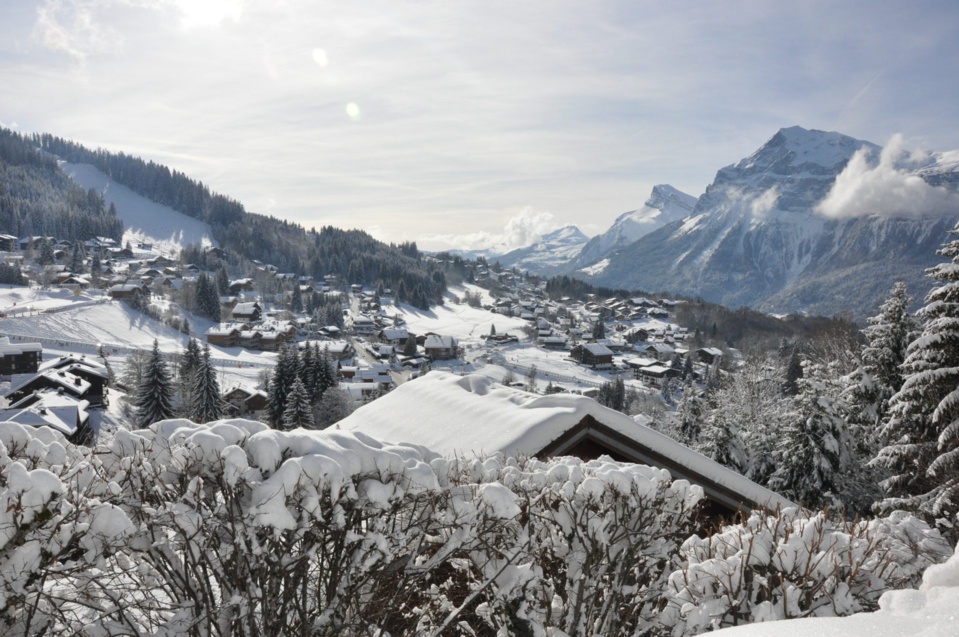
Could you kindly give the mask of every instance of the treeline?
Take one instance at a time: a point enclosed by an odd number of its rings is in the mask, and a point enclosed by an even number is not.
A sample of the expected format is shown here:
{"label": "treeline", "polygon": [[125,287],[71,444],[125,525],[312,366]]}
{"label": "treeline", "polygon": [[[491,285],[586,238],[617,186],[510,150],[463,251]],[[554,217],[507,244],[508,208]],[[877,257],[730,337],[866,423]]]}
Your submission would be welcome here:
{"label": "treeline", "polygon": [[19,236],[50,236],[71,241],[91,239],[98,236],[121,240],[124,226],[112,206],[106,206],[102,195],[94,190],[85,190],[77,185],[59,169],[54,158],[37,150],[31,139],[9,130],[0,128],[0,231]]}
{"label": "treeline", "polygon": [[401,300],[422,308],[441,302],[446,286],[445,274],[438,264],[424,261],[414,243],[386,245],[360,230],[342,230],[330,227],[307,230],[298,224],[268,216],[247,212],[239,202],[212,192],[202,183],[159,164],[121,153],[113,153],[100,149],[93,151],[73,142],[47,134],[33,136],[33,142],[46,151],[71,162],[88,163],[139,194],[209,224],[214,236],[223,248],[245,260],[269,263],[284,271],[320,277],[330,273],[349,283],[380,284],[395,291]]}

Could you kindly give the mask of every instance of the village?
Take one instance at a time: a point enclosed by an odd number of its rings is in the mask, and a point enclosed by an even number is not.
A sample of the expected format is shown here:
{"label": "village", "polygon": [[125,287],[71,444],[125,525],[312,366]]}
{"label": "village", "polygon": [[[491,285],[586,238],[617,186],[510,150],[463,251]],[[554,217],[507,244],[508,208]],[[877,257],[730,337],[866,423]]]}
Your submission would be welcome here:
{"label": "village", "polygon": [[[220,280],[230,261],[221,249],[209,245],[200,250],[205,267],[159,252],[149,242],[120,246],[110,239],[95,239],[76,245],[49,237],[0,237],[4,266],[18,271],[31,291],[29,302],[23,287],[7,286],[0,292],[0,330],[5,402],[0,418],[24,424],[50,425],[76,441],[90,441],[99,430],[99,414],[130,389],[117,379],[127,358],[157,338],[172,361],[190,337],[206,342],[220,371],[220,385],[229,416],[263,419],[268,399],[263,380],[282,348],[318,345],[334,361],[340,387],[357,407],[432,369],[479,374],[539,393],[569,392],[595,397],[603,385],[619,379],[631,390],[668,405],[684,383],[701,382],[723,357],[723,349],[702,346],[703,338],[670,321],[678,301],[646,298],[549,298],[543,282],[481,262],[470,264],[472,282],[453,289],[444,305],[424,311],[396,302],[389,288],[344,282],[331,275],[316,280],[257,262],[242,276],[228,278],[217,296],[218,321],[184,308],[195,303],[199,279]],[[84,324],[76,317],[106,312],[95,334],[61,326]]]}

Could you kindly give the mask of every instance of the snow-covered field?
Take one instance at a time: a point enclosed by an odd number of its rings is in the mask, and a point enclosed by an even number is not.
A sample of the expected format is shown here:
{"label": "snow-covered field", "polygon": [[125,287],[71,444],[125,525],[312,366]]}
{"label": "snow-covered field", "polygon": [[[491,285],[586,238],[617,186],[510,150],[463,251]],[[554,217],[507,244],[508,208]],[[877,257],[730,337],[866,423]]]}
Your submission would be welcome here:
{"label": "snow-covered field", "polygon": [[[101,344],[115,368],[119,370],[132,351],[150,349],[155,338],[161,351],[170,354],[181,352],[187,341],[186,335],[130,308],[126,303],[111,300],[98,292],[83,292],[76,294],[67,290],[0,286],[0,312],[6,313],[7,317],[0,317],[0,336],[10,336],[13,341],[41,342],[45,359],[70,352],[95,354]],[[220,348],[212,346],[211,357],[221,374],[221,385],[226,387],[238,384],[255,385],[260,370],[274,366],[276,355],[272,353],[251,351],[240,348]],[[211,322],[188,315],[194,333],[203,334]]]}
{"label": "snow-covered field", "polygon": [[124,225],[123,243],[129,242],[134,246],[140,241],[153,243],[155,250],[168,254],[175,254],[186,244],[217,245],[208,224],[183,214],[169,207],[156,203],[137,194],[125,186],[115,182],[108,176],[91,165],[60,162],[60,166],[76,183],[87,189],[91,188],[103,194],[106,201],[115,205],[118,214]]}

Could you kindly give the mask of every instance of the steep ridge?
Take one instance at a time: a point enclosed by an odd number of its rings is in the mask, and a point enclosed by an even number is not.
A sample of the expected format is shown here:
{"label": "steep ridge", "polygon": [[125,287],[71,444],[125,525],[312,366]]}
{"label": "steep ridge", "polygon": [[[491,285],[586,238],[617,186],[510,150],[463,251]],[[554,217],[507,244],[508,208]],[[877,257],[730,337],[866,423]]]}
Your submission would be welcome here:
{"label": "steep ridge", "polygon": [[[816,212],[855,153],[863,152],[874,160],[881,150],[878,146],[834,132],[813,131],[793,127],[780,130],[754,154],[721,170],[686,219],[668,224],[610,256],[608,266],[590,279],[597,284],[696,295],[734,308],[744,305],[772,312],[849,313],[859,318],[871,314],[896,280],[905,281],[915,297],[921,298],[930,286],[922,270],[942,260],[934,253],[959,218],[959,204],[952,215],[881,214],[835,219]],[[957,174],[954,153],[932,156],[922,168],[911,172],[934,186],[955,184]]]}

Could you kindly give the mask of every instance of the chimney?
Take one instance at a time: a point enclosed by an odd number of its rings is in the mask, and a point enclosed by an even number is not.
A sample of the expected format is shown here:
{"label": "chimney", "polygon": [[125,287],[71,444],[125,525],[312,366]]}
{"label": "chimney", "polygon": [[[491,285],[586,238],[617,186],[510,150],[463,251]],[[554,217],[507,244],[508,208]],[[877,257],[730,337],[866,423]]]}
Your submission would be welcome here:
{"label": "chimney", "polygon": [[80,386],[81,384],[81,379],[78,377],[76,377],[74,382],[76,386]]}

